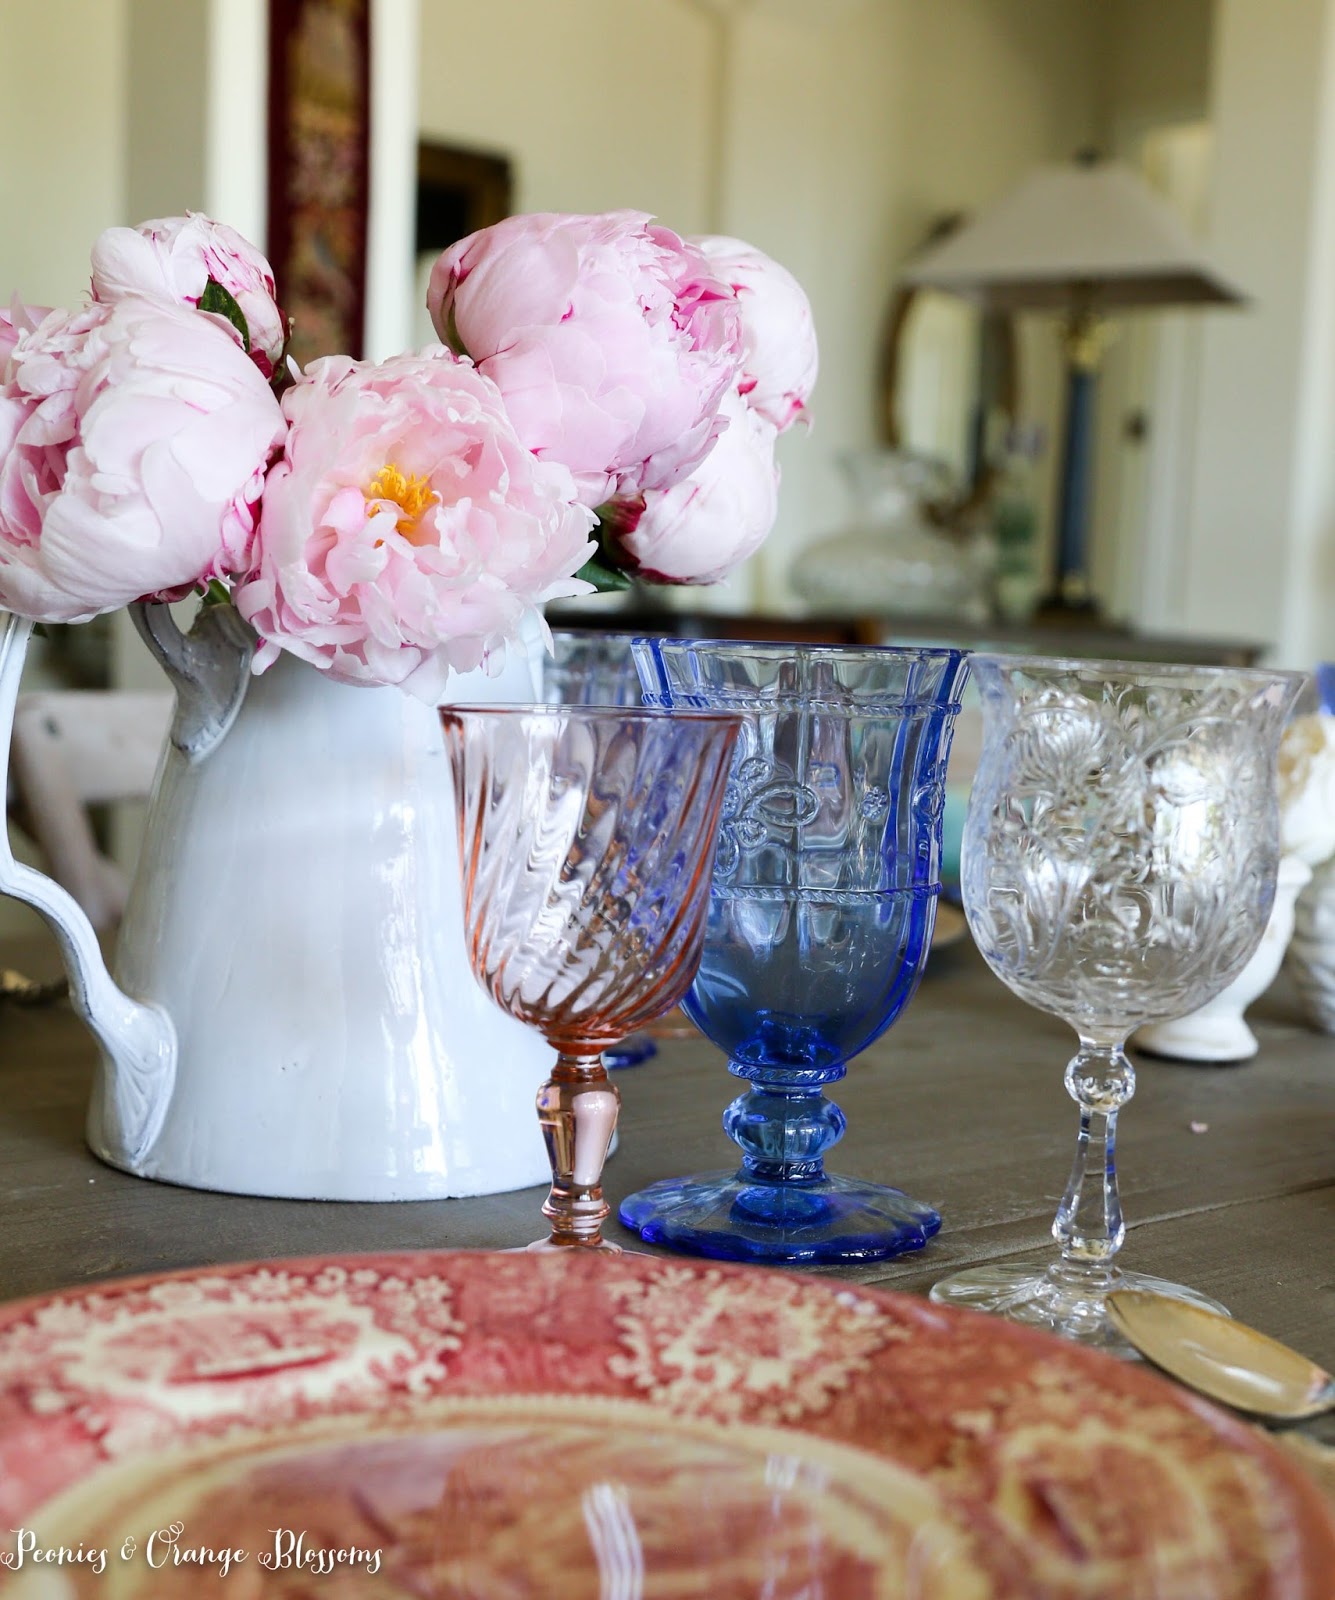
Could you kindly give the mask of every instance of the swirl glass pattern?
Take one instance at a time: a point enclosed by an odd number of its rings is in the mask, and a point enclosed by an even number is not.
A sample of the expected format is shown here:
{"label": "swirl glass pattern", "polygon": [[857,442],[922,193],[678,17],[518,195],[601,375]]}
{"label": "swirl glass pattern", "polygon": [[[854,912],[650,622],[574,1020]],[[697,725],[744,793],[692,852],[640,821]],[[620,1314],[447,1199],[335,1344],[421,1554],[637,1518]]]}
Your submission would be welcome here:
{"label": "swirl glass pattern", "polygon": [[[545,703],[639,707],[642,703],[642,693],[631,649],[633,636],[592,630],[553,631],[551,652],[543,658],[542,697]],[[657,1047],[648,1030],[640,1030],[604,1049],[602,1058],[610,1071],[636,1066],[656,1056]]]}
{"label": "swirl glass pattern", "polygon": [[538,1093],[538,1115],[552,1167],[552,1188],[543,1208],[552,1228],[542,1247],[619,1248],[603,1240],[600,1226],[610,1210],[602,1197],[601,1174],[618,1115],[619,1093],[606,1076],[601,1050],[680,1001],[699,961],[719,819],[739,721],[710,713],[672,717],[657,711],[575,706],[454,707],[441,711],[458,808],[466,944],[474,973],[502,1010],[541,1032],[559,1054],[552,1076]]}
{"label": "swirl glass pattern", "polygon": [[895,1189],[825,1173],[824,1154],[843,1134],[846,1118],[821,1087],[844,1076],[847,1063],[889,1027],[912,996],[929,948],[939,889],[944,780],[953,722],[967,670],[961,651],[872,649],[660,639],[636,641],[635,650],[647,702],[676,710],[698,706],[741,713],[743,723],[724,809],[701,966],[683,1007],[706,1035],[729,1054],[730,1071],[750,1085],[725,1112],[724,1128],[741,1150],[741,1169],[661,1181],[622,1202],[620,1219],[652,1242],[715,1257],[798,1263],[874,1259],[921,1247],[941,1225],[937,1211]]}
{"label": "swirl glass pattern", "polygon": [[1103,1347],[1126,1350],[1105,1316],[1104,1296],[1115,1287],[1142,1287],[1222,1309],[1186,1288],[1118,1270],[1114,1261],[1126,1234],[1117,1185],[1115,1141],[1118,1111],[1134,1092],[1135,1074],[1123,1045],[1136,1026],[1192,1012],[1226,987],[1250,960],[1271,912],[1279,853],[1276,769],[1279,736],[1303,678],[1259,671],[976,656],[973,667],[984,710],[984,744],[965,826],[962,885],[965,909],[976,943],[993,971],[1022,999],[1069,1022],[1081,1042],[1064,1080],[1081,1111],[1075,1164],[1053,1226],[1061,1257],[1049,1269],[1002,1265],[965,1271],[934,1286],[932,1298],[1001,1313]]}

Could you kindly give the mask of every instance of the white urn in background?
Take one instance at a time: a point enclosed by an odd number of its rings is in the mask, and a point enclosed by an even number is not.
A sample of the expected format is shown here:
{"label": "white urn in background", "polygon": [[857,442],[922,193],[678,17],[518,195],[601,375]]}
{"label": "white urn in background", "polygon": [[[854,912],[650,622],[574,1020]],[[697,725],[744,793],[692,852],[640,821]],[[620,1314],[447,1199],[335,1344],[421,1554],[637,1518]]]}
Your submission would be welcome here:
{"label": "white urn in background", "polygon": [[1285,827],[1314,871],[1297,904],[1294,930],[1285,966],[1295,985],[1307,1022],[1321,1031],[1335,1034],[1335,717],[1321,714],[1297,719],[1285,735],[1281,769],[1281,794],[1286,802]]}
{"label": "white urn in background", "polygon": [[1305,1018],[1315,1029],[1335,1035],[1335,859],[1318,866],[1298,902],[1294,932],[1288,952],[1287,968],[1299,996]]}
{"label": "white urn in background", "polygon": [[1280,858],[1272,913],[1255,954],[1237,978],[1210,1003],[1185,1017],[1143,1028],[1134,1035],[1134,1047],[1152,1054],[1180,1060],[1212,1064],[1235,1062],[1252,1058],[1258,1052],[1258,1040],[1244,1018],[1247,1008],[1269,988],[1278,973],[1294,929],[1295,909],[1299,894],[1312,878],[1312,869],[1296,855]]}
{"label": "white urn in background", "polygon": [[1258,950],[1238,978],[1207,1006],[1189,1016],[1138,1030],[1133,1043],[1149,1053],[1186,1061],[1221,1063],[1250,1059],[1258,1051],[1257,1039],[1245,1020],[1245,1010],[1269,988],[1288,954],[1288,962],[1312,1024],[1335,1033],[1335,863],[1329,859],[1335,854],[1335,717],[1318,714],[1293,719],[1280,744],[1278,781],[1282,852],[1272,913]]}

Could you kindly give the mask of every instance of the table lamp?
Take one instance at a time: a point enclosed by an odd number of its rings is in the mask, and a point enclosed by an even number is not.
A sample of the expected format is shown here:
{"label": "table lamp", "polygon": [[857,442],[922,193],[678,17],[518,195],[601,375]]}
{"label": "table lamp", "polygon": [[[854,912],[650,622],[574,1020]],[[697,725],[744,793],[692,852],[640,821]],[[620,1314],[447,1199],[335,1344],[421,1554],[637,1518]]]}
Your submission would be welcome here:
{"label": "table lamp", "polygon": [[1042,608],[1050,612],[1091,611],[1088,538],[1096,378],[1109,330],[1108,313],[1147,307],[1243,304],[1246,297],[1211,265],[1176,213],[1130,167],[1085,153],[1072,164],[1039,168],[1008,194],[911,261],[903,277],[905,284],[959,294],[990,310],[1052,310],[1063,314],[1063,344],[1067,367],[1067,401],[1052,589]]}

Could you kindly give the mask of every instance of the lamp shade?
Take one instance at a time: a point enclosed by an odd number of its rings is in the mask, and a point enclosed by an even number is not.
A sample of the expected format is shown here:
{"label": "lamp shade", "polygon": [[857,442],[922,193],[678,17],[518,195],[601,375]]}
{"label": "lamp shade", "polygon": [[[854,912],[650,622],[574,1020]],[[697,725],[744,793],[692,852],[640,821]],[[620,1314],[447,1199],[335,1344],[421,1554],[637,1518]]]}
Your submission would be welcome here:
{"label": "lamp shade", "polygon": [[911,261],[902,278],[908,285],[946,290],[999,309],[1109,309],[1151,306],[1242,303],[1246,297],[1210,264],[1175,212],[1131,168],[1116,162],[1084,162],[1037,169],[1011,192]]}

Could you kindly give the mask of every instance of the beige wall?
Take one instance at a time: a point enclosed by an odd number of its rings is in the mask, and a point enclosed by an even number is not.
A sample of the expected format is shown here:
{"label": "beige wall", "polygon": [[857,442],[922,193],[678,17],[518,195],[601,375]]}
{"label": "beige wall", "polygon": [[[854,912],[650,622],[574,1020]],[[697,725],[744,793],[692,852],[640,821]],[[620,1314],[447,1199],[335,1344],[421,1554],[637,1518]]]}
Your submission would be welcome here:
{"label": "beige wall", "polygon": [[1272,643],[1283,665],[1303,666],[1335,652],[1335,203],[1335,0],[1285,0],[1285,27],[1277,28],[1272,0],[1220,0],[1214,94],[1215,137],[1209,238],[1222,265],[1253,298],[1245,313],[1211,319],[1204,330],[1200,403],[1194,441],[1191,513],[1186,531],[1183,622],[1195,632],[1229,633]]}
{"label": "beige wall", "polygon": [[655,212],[686,232],[704,230],[710,151],[715,24],[712,16],[678,0],[561,0],[556,4],[519,0],[420,0],[419,113],[422,135],[506,153],[516,162],[516,209],[590,211],[629,206]]}
{"label": "beige wall", "polygon": [[[1092,561],[1094,591],[1111,615],[1157,631],[1182,631],[1182,554],[1202,338],[1211,314],[1190,311],[1129,313],[1118,318],[1101,370],[1097,402]],[[1100,148],[1139,169],[1180,212],[1195,236],[1203,238],[1207,225],[1214,0],[1106,0],[1100,68]],[[1127,427],[1133,415],[1147,420],[1145,429]]]}
{"label": "beige wall", "polygon": [[1122,152],[1148,128],[1194,121],[1206,115],[1209,106],[1215,0],[1106,0],[1100,87],[1103,143],[1111,151]]}
{"label": "beige wall", "polygon": [[12,292],[40,304],[75,304],[88,288],[90,242],[103,227],[122,219],[126,138],[123,110],[128,59],[127,0],[4,0],[0,5],[0,58],[5,88],[0,97],[0,297],[7,303]]}

